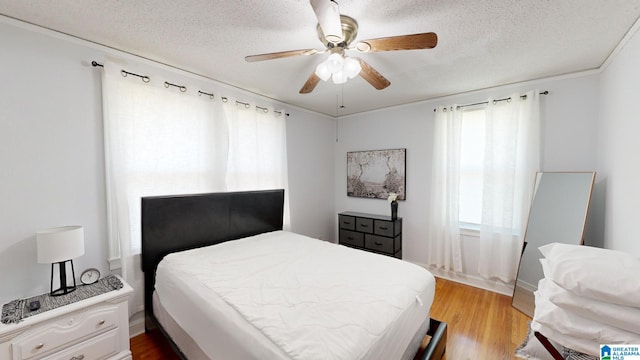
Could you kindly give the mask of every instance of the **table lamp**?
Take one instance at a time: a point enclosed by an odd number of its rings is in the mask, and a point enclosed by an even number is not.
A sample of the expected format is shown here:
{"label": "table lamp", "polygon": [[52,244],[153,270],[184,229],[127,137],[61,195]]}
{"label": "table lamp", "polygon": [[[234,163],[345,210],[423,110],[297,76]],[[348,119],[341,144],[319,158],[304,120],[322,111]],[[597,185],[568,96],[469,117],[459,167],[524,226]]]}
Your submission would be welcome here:
{"label": "table lamp", "polygon": [[[37,259],[38,263],[51,263],[51,296],[58,296],[68,294],[76,289],[75,273],[73,265],[73,258],[78,257],[84,254],[84,232],[82,226],[64,226],[39,231],[36,233],[37,241]],[[60,288],[54,290],[53,288],[55,265],[58,265]],[[73,286],[67,286],[67,263],[70,263],[73,282]]]}

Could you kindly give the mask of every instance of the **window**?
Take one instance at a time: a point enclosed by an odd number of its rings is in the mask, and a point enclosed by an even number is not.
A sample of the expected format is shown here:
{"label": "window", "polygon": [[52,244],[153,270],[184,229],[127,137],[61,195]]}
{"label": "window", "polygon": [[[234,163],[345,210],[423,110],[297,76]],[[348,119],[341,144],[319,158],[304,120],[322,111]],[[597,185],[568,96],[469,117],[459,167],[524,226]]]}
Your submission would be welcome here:
{"label": "window", "polygon": [[[232,101],[225,108],[220,101],[198,96],[197,87],[186,86],[190,91],[180,92],[164,87],[159,75],[148,76],[154,81],[144,82],[135,76],[123,77],[120,72],[121,66],[106,61],[103,74],[103,99],[109,250],[111,264],[121,269],[123,277],[135,290],[129,302],[129,313],[134,314],[143,308],[143,275],[140,268],[141,234],[140,198],[144,196],[276,188],[287,188],[285,125],[285,117],[274,115],[272,109],[266,112],[239,107]],[[288,212],[285,202],[285,217]]]}
{"label": "window", "polygon": [[464,106],[452,105],[439,107],[434,118],[434,145],[432,167],[431,207],[429,217],[429,249],[427,261],[429,265],[459,272],[463,271],[461,249],[461,229],[476,230],[480,241],[478,253],[478,273],[485,279],[497,278],[507,282],[515,278],[521,246],[521,241],[535,173],[539,168],[539,92],[531,91],[524,95],[514,94],[507,98],[486,101],[486,106],[479,107],[475,105]]}
{"label": "window", "polygon": [[473,108],[463,110],[461,120],[460,168],[459,220],[462,227],[475,228],[481,224],[482,208],[483,171],[485,150],[485,129],[486,113],[484,108]]}

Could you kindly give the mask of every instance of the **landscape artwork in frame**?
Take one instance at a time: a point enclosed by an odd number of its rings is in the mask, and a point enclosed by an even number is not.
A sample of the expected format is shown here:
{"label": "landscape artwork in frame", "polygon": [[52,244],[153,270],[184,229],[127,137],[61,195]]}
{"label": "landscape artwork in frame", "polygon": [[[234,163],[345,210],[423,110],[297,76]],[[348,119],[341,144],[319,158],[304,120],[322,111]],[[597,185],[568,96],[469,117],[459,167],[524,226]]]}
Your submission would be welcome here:
{"label": "landscape artwork in frame", "polygon": [[406,196],[405,192],[406,180],[405,175],[406,149],[389,149],[385,150],[357,151],[347,153],[347,195],[354,197],[376,198],[387,199],[390,193],[397,193],[399,200],[405,200]]}

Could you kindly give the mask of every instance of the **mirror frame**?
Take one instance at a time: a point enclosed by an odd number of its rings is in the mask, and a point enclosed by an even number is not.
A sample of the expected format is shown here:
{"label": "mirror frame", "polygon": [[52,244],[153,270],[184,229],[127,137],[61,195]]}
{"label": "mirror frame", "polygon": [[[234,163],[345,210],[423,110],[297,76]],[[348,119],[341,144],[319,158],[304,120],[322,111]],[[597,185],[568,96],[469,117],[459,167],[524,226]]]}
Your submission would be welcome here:
{"label": "mirror frame", "polygon": [[[542,177],[545,173],[556,174],[591,174],[591,179],[586,200],[586,206],[580,234],[580,238],[577,243],[583,246],[586,230],[587,222],[596,175],[596,171],[570,171],[566,172],[560,171],[553,171],[549,172],[545,171],[543,172],[536,172],[536,178],[534,184],[534,188],[532,192],[531,204],[528,218],[527,225],[523,239],[518,265],[518,269],[514,283],[512,299],[512,307],[533,318],[535,307],[535,300],[533,291],[518,286],[518,280],[520,276],[522,260],[528,245],[527,234],[529,231],[529,222],[531,219],[531,214],[538,188],[542,181]],[[541,245],[537,245],[536,249],[532,249],[530,245],[529,250],[536,250]]]}

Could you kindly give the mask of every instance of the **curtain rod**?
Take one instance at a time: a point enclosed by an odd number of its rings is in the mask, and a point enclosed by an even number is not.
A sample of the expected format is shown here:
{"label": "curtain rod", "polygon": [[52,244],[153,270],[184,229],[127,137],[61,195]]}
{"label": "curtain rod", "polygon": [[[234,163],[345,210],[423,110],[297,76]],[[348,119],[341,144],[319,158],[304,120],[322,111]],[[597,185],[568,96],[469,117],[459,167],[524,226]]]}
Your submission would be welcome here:
{"label": "curtain rod", "polygon": [[[461,108],[479,105],[485,105],[489,104],[488,100],[483,102],[471,103],[472,104],[457,105],[455,108],[459,110]],[[493,102],[494,106],[497,102],[506,101],[510,101],[511,97],[507,98],[497,99],[493,100]],[[541,95],[548,95],[549,91],[546,90],[539,93]],[[527,95],[522,95],[519,97],[523,100],[527,99]],[[438,110],[434,109],[434,112]]]}
{"label": "curtain rod", "polygon": [[[120,71],[124,78],[128,75],[133,75],[141,78],[145,82],[150,82],[150,77],[133,73],[123,70]],[[188,89],[184,86],[170,83],[166,81],[164,83],[165,88],[174,87],[178,88],[181,92],[185,92]],[[210,99],[214,99],[214,94],[205,92],[198,90],[198,95],[209,95]],[[97,62],[94,60],[90,62],[93,67],[104,67],[104,65]],[[273,112],[280,115],[284,114],[288,117],[291,114],[278,110],[273,110]],[[256,110],[261,110],[266,113],[268,112],[268,108],[256,105]],[[249,103],[243,102],[236,100],[236,104],[243,104],[247,109],[251,106]],[[226,103],[228,99],[225,97],[221,97],[222,101]]]}

